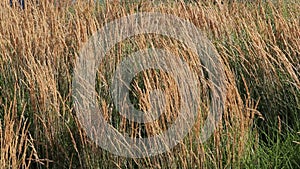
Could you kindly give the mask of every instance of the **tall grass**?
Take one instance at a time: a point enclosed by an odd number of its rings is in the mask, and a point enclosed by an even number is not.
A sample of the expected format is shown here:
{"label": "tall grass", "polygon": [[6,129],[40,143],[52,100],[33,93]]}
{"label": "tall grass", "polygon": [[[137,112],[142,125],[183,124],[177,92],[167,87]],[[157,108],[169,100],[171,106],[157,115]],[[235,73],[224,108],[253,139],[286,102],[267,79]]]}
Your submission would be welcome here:
{"label": "tall grass", "polygon": [[[28,1],[25,10],[10,7],[7,1],[0,1],[0,147],[0,168],[153,168],[242,168],[255,166],[271,168],[278,167],[299,167],[299,137],[300,87],[300,4],[295,0],[273,2],[263,1],[223,4],[182,2],[154,3],[148,1],[128,3],[115,1],[101,5],[79,0],[71,6],[67,4],[59,7],[46,1],[38,4]],[[137,12],[138,11],[152,11],[173,14],[190,21],[203,31],[216,47],[220,55],[226,76],[226,86],[227,92],[224,112],[220,123],[210,139],[204,143],[197,142],[203,121],[209,110],[209,85],[205,78],[205,73],[196,57],[182,44],[172,39],[155,35],[140,35],[116,45],[106,57],[108,64],[99,65],[97,90],[105,95],[100,95],[99,102],[108,121],[121,132],[127,132],[136,137],[140,134],[153,135],[165,130],[175,117],[178,109],[176,89],[171,78],[161,72],[144,71],[132,83],[132,96],[137,108],[148,109],[147,91],[161,85],[167,86],[166,95],[170,108],[161,120],[155,123],[143,126],[128,122],[118,115],[110,103],[108,89],[111,70],[115,69],[114,65],[128,54],[149,46],[164,48],[186,59],[200,73],[202,91],[199,116],[194,127],[185,139],[171,151],[158,156],[136,159],[117,157],[100,148],[86,136],[77,119],[72,99],[72,78],[75,59],[84,43],[107,22],[120,17]],[[157,82],[157,78],[165,79]]]}

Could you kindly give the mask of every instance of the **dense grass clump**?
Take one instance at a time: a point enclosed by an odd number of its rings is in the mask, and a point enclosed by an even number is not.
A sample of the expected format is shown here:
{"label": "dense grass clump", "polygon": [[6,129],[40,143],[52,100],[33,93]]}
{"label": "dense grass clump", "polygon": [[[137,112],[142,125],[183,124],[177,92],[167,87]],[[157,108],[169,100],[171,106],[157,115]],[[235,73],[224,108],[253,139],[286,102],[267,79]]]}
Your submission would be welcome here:
{"label": "dense grass clump", "polygon": [[[104,3],[95,3],[90,1],[78,0],[74,4],[66,3],[54,4],[47,1],[37,2],[28,0],[23,11],[17,6],[11,7],[7,1],[0,1],[0,158],[0,168],[207,168],[271,168],[299,168],[300,136],[300,23],[300,5],[297,0],[236,2],[232,1],[223,3],[184,1],[169,1],[164,3],[156,1],[126,2],[113,1]],[[159,12],[175,15],[190,21],[204,33],[217,49],[226,77],[225,87],[227,91],[224,105],[225,109],[218,127],[206,142],[199,144],[198,139],[205,118],[210,110],[210,83],[205,77],[207,73],[196,56],[190,52],[188,47],[171,38],[152,34],[135,36],[117,44],[105,55],[104,63],[100,64],[96,79],[97,83],[96,89],[99,94],[98,101],[108,122],[120,132],[129,134],[133,137],[153,136],[167,129],[177,117],[180,98],[174,79],[165,72],[153,69],[141,72],[132,80],[130,97],[136,108],[142,110],[149,110],[149,91],[155,89],[163,89],[168,107],[162,117],[153,123],[137,124],[127,120],[116,111],[109,92],[110,80],[117,64],[129,54],[142,49],[153,47],[165,49],[184,59],[199,75],[201,92],[198,117],[195,125],[185,138],[169,152],[157,156],[134,159],[116,156],[100,148],[88,137],[78,121],[74,107],[72,95],[72,79],[75,62],[80,50],[90,37],[106,23],[113,20],[137,12]]]}

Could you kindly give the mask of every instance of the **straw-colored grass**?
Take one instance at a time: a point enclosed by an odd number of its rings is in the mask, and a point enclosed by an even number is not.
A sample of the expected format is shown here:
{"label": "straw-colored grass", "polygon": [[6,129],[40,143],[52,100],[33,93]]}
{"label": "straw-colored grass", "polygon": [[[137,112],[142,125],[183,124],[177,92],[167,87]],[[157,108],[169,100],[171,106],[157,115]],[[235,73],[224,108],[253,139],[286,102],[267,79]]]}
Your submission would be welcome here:
{"label": "straw-colored grass", "polygon": [[[22,10],[17,7],[11,8],[6,1],[0,1],[0,168],[242,168],[256,166],[271,168],[284,166],[291,167],[299,166],[297,153],[300,127],[299,120],[300,102],[300,5],[297,0],[267,1],[216,4],[210,3],[189,3],[170,1],[163,3],[149,1],[128,3],[113,1],[103,6],[82,0],[77,0],[77,3],[58,6],[45,0],[37,4],[30,1],[26,5],[26,9]],[[165,88],[167,109],[163,116],[155,122],[144,125],[138,125],[130,122],[118,115],[111,103],[109,92],[111,73],[117,63],[128,54],[150,46],[164,48],[185,59],[197,71],[201,81],[201,102],[196,124],[183,141],[169,152],[157,156],[134,159],[115,156],[97,146],[87,136],[77,120],[72,98],[72,78],[76,57],[87,40],[108,21],[137,12],[159,12],[172,14],[190,21],[203,31],[219,52],[226,77],[225,109],[218,127],[208,141],[200,144],[197,140],[205,118],[209,112],[209,83],[205,78],[205,73],[198,58],[189,52],[188,47],[172,39],[156,35],[141,35],[115,45],[106,56],[108,63],[100,64],[97,75],[99,103],[108,122],[121,132],[126,132],[135,137],[155,135],[165,130],[177,116],[180,97],[173,79],[165,73],[154,70],[145,71],[132,81],[132,91],[131,96],[135,101],[136,107],[142,110],[149,110],[149,89]],[[282,162],[280,145],[285,145],[284,151],[288,151],[289,156],[283,156],[287,163]],[[275,159],[264,154],[271,149]]]}

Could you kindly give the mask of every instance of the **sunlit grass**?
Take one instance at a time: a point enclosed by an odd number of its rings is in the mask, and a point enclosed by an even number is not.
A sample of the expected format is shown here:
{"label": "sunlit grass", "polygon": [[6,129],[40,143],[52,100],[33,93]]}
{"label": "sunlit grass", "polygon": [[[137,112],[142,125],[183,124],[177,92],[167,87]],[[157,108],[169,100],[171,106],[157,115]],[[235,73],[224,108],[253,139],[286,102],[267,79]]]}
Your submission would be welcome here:
{"label": "sunlit grass", "polygon": [[[299,168],[299,160],[300,125],[299,121],[300,103],[300,4],[296,1],[257,1],[249,3],[227,3],[216,5],[212,3],[187,3],[179,2],[153,3],[149,1],[128,3],[114,1],[101,6],[82,0],[75,3],[57,6],[46,1],[37,4],[30,1],[24,10],[9,7],[9,2],[0,1],[0,166],[4,168],[143,168],[147,167],[162,168]],[[106,56],[107,63],[99,65],[96,90],[102,92],[99,98],[99,102],[108,121],[121,132],[127,132],[136,137],[154,135],[166,129],[175,117],[179,98],[173,80],[164,73],[152,70],[142,72],[132,83],[132,99],[138,109],[146,110],[149,103],[147,99],[148,90],[163,86],[166,92],[170,107],[160,121],[145,125],[136,125],[125,120],[115,111],[110,99],[109,90],[111,71],[115,69],[115,64],[132,52],[151,46],[163,48],[187,59],[190,65],[194,65],[201,78],[201,109],[195,126],[184,140],[170,152],[158,156],[136,159],[117,157],[98,147],[87,136],[77,120],[72,98],[72,78],[75,59],[84,44],[104,23],[126,15],[141,11],[146,12],[161,12],[176,15],[190,21],[203,31],[219,52],[225,71],[227,92],[224,113],[217,129],[206,143],[197,142],[203,120],[209,112],[208,83],[205,79],[205,73],[196,57],[191,54],[184,46],[173,39],[154,35],[141,35],[115,45]],[[157,77],[165,79],[158,82]]]}

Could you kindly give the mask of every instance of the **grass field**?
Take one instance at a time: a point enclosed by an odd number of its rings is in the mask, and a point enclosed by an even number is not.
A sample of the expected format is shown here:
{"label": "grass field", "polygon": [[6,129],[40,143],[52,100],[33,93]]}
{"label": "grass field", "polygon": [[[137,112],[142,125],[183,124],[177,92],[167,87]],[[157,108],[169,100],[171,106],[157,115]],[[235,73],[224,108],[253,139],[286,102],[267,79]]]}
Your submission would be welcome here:
{"label": "grass field", "polygon": [[[104,5],[78,0],[73,4],[61,3],[59,7],[45,1],[36,4],[29,0],[24,10],[9,6],[9,2],[0,1],[0,168],[205,168],[300,168],[300,13],[300,3],[296,0],[256,0],[244,2],[225,2],[221,4],[214,4],[206,1],[197,3],[191,2],[168,1],[161,3],[155,1],[129,2],[112,1]],[[169,152],[157,156],[141,158],[128,158],[116,156],[97,146],[85,133],[77,119],[72,96],[72,79],[75,62],[80,50],[88,39],[107,22],[137,12],[159,12],[175,15],[191,22],[205,34],[218,51],[226,77],[226,93],[222,118],[212,136],[204,143],[197,142],[203,120],[209,113],[209,82],[202,78],[200,112],[195,125],[186,137]],[[182,44],[174,39],[157,35],[138,35],[115,45],[105,57],[107,62],[99,65],[96,90],[100,93],[98,99],[108,122],[122,133],[129,133],[133,137],[154,135],[166,129],[176,117],[179,97],[173,79],[162,72],[150,70],[142,72],[133,80],[131,97],[137,108],[143,110],[148,108],[147,91],[155,87],[164,86],[169,107],[162,119],[142,126],[127,121],[116,112],[110,99],[109,89],[111,73],[115,68],[115,64],[132,52],[152,46],[165,49],[183,57],[204,78],[205,73],[198,59]]]}

